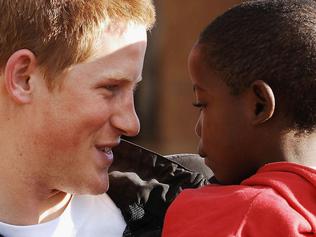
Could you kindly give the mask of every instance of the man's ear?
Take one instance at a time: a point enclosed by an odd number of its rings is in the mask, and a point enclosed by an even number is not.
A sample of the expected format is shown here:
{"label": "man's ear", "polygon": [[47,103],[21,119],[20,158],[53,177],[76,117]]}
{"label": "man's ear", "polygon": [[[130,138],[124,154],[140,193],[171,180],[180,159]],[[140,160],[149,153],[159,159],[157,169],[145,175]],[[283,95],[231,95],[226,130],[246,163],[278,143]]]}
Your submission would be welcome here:
{"label": "man's ear", "polygon": [[34,71],[37,63],[35,55],[28,49],[22,49],[13,53],[8,60],[5,68],[4,75],[4,81],[6,89],[9,95],[18,103],[23,104],[31,102],[32,92],[32,87],[30,81],[31,75]]}
{"label": "man's ear", "polygon": [[250,91],[252,99],[252,124],[255,125],[261,124],[265,122],[270,119],[273,115],[275,111],[275,97],[273,92],[271,88],[268,84],[261,80],[257,80],[252,83],[250,87]]}

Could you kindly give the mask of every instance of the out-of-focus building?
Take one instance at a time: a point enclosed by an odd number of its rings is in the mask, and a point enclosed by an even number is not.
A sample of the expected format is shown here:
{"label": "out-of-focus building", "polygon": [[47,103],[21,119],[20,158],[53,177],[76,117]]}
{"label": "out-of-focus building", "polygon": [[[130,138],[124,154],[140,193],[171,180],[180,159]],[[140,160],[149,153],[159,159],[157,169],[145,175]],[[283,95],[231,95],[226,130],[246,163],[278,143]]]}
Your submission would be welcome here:
{"label": "out-of-focus building", "polygon": [[154,0],[157,11],[157,19],[156,26],[149,35],[148,48],[146,56],[142,82],[139,87],[136,94],[136,105],[141,123],[141,133],[134,139],[128,139],[162,154],[181,153],[195,153],[198,140],[194,131],[196,120],[198,116],[198,112],[192,105],[194,98],[191,83],[189,79],[187,67],[187,58],[191,48],[197,38],[200,31],[213,19],[235,4],[241,2],[241,0]]}

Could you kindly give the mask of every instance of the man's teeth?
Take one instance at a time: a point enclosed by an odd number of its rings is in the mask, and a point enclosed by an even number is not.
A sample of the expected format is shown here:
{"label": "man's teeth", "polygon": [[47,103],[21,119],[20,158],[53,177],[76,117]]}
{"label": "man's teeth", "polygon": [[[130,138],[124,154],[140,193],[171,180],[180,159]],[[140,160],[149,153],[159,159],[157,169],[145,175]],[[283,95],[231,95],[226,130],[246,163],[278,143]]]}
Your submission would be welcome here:
{"label": "man's teeth", "polygon": [[100,149],[100,150],[105,153],[111,153],[112,152],[111,148],[105,147],[103,148]]}

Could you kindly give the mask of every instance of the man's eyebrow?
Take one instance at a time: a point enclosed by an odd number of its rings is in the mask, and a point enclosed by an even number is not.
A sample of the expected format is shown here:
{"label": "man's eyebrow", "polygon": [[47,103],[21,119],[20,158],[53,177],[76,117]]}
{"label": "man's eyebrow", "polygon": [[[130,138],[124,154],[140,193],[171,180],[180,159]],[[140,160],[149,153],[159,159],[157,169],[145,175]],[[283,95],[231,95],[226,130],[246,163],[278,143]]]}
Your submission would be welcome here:
{"label": "man's eyebrow", "polygon": [[122,73],[106,73],[102,75],[101,78],[106,79],[108,79],[120,81],[128,81],[138,83],[142,80],[142,76],[140,76],[136,79],[135,79],[132,77],[128,77]]}

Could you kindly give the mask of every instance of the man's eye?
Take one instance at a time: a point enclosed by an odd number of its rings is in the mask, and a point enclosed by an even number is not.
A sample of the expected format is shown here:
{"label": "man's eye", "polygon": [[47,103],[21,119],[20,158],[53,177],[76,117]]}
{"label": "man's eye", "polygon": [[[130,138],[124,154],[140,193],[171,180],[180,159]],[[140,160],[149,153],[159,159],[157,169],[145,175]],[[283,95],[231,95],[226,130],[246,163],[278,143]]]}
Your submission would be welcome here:
{"label": "man's eye", "polygon": [[105,85],[104,88],[112,92],[116,91],[119,87],[119,85],[115,84],[111,84],[109,85]]}
{"label": "man's eye", "polygon": [[191,104],[195,107],[200,109],[201,110],[206,107],[206,103],[198,102],[194,102]]}

